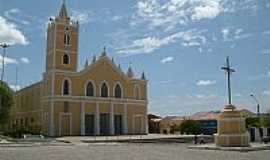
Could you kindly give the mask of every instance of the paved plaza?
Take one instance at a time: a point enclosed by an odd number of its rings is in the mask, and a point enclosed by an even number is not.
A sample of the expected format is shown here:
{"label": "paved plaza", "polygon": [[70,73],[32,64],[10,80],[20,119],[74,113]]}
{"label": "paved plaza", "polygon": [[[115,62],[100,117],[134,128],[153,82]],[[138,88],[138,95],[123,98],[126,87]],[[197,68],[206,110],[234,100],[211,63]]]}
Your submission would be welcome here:
{"label": "paved plaza", "polygon": [[151,160],[220,160],[228,159],[233,160],[269,160],[270,151],[239,152],[231,151],[198,150],[188,149],[187,147],[192,144],[169,144],[137,143],[139,144],[127,143],[80,143],[80,144],[65,146],[47,146],[25,147],[0,147],[0,160],[67,160],[107,160]]}

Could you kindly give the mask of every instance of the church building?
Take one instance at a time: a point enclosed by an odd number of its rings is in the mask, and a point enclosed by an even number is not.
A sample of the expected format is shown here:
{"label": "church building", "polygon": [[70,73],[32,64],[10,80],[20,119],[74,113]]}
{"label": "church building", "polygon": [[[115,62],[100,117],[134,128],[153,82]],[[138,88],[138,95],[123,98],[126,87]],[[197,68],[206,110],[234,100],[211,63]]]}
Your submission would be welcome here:
{"label": "church building", "polygon": [[147,81],[143,72],[140,78],[135,78],[131,66],[128,67],[127,73],[123,72],[120,65],[115,64],[114,60],[108,57],[105,47],[98,57],[94,56],[90,63],[87,61],[83,69],[78,71],[77,67],[78,57],[79,22],[71,20],[67,11],[65,3],[63,3],[58,16],[49,20],[47,31],[46,64],[46,68],[42,80],[20,90],[15,93],[15,104],[10,113],[10,123],[11,127],[23,127],[28,129],[35,133],[39,133],[50,136],[66,136],[89,135],[111,135],[134,134],[147,134],[148,130],[147,113]]}

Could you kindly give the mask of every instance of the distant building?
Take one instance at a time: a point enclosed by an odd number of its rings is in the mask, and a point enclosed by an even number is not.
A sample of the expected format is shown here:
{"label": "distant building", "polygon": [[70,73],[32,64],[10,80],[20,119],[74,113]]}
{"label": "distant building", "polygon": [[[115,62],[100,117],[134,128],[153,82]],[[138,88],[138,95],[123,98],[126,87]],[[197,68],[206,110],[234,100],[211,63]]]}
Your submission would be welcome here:
{"label": "distant building", "polygon": [[[211,135],[215,133],[217,133],[217,121],[220,111],[209,111],[207,112],[198,112],[194,114],[190,117],[192,120],[196,120],[199,124],[201,129],[201,132],[206,135]],[[256,114],[246,109],[240,109],[241,115],[246,118],[255,116]]]}
{"label": "distant building", "polygon": [[149,133],[160,133],[160,123],[162,119],[162,117],[151,114],[149,114],[148,117],[148,125]]}
{"label": "distant building", "polygon": [[80,71],[77,71],[78,62],[79,22],[72,21],[69,16],[65,4],[63,4],[58,16],[55,19],[51,18],[48,24],[47,33],[46,66],[46,70],[43,74],[43,80],[20,90],[15,95],[16,105],[12,108],[10,118],[11,126],[29,127],[34,132],[52,136],[89,135],[107,135],[130,134],[147,134],[148,129],[147,106],[147,81],[144,74],[139,78],[135,78],[131,66],[125,74],[121,69],[113,60],[108,57],[105,48],[98,58],[94,56],[91,62],[86,61],[84,68]]}
{"label": "distant building", "polygon": [[207,112],[198,112],[194,114],[190,117],[191,119],[197,121],[199,123],[201,131],[201,133],[207,135],[211,135],[215,133],[217,133],[217,119],[220,112],[218,111],[211,111]]}
{"label": "distant building", "polygon": [[180,116],[166,116],[168,117],[164,117],[160,122],[160,133],[165,134],[174,134],[175,132],[175,128],[180,126],[185,120],[189,119],[188,117]]}

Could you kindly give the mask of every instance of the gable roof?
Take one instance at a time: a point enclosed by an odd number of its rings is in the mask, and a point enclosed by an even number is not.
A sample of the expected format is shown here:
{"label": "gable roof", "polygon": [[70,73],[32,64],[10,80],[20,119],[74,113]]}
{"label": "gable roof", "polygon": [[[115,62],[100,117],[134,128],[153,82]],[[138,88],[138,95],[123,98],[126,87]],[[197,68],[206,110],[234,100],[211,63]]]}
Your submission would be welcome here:
{"label": "gable roof", "polygon": [[95,67],[99,65],[103,62],[104,62],[110,66],[111,66],[111,68],[115,71],[123,78],[127,80],[129,79],[130,81],[130,78],[118,67],[117,66],[115,63],[110,60],[108,56],[104,55],[106,56],[103,56],[99,57],[97,61],[93,63],[92,63],[78,73],[81,74],[82,74],[90,70],[91,70]]}

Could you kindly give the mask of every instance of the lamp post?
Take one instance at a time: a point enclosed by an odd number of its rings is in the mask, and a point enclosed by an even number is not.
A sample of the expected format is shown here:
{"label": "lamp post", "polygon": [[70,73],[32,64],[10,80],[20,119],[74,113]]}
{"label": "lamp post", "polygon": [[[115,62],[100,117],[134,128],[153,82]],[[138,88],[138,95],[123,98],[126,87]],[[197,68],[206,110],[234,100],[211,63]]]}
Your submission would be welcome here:
{"label": "lamp post", "polygon": [[3,84],[4,74],[5,68],[4,70],[5,64],[5,59],[7,52],[6,54],[6,50],[10,45],[6,43],[2,43],[1,45],[0,43],[0,47],[3,49],[2,60],[2,67],[1,80],[1,84]]}
{"label": "lamp post", "polygon": [[259,118],[260,114],[260,105],[258,100],[255,96],[254,94],[249,95],[254,99],[257,104],[257,115]]}

